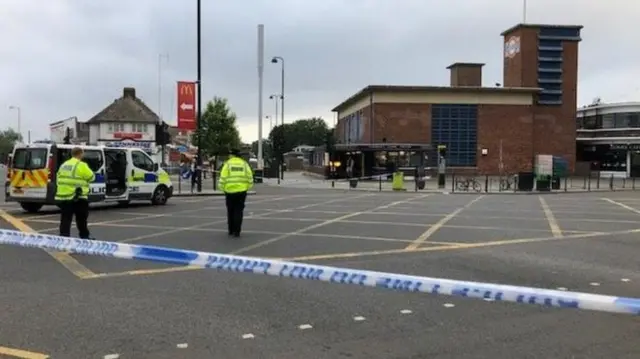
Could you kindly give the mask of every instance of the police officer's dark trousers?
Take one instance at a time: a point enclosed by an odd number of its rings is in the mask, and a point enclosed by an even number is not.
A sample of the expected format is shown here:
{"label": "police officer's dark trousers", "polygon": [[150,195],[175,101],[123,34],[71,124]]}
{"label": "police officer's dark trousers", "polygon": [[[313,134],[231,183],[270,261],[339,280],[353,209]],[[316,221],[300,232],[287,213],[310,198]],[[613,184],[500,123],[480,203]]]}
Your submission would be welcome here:
{"label": "police officer's dark trousers", "polygon": [[88,239],[90,235],[88,227],[88,223],[89,205],[87,199],[75,199],[77,200],[72,200],[60,202],[61,216],[59,232],[61,236],[69,237],[70,235],[73,218],[75,216],[76,223],[79,233],[79,238]]}
{"label": "police officer's dark trousers", "polygon": [[225,196],[227,211],[227,215],[228,231],[230,235],[240,235],[243,219],[243,214],[247,192],[243,192],[231,193],[226,193]]}

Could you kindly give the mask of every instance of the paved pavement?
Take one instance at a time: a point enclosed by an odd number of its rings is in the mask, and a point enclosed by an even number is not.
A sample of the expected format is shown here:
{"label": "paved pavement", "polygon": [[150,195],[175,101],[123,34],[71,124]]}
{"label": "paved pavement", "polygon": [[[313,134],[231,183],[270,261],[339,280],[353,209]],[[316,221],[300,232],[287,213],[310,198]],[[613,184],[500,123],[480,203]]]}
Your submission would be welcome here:
{"label": "paved pavement", "polygon": [[[640,350],[635,335],[640,328],[637,317],[406,293],[279,278],[171,267],[159,264],[84,256],[51,255],[39,250],[0,246],[0,357],[36,359],[38,352],[53,358],[144,358],[527,358],[639,358]],[[611,193],[539,196],[499,196],[398,193],[355,193],[276,188],[257,186],[258,194],[249,198],[243,235],[239,240],[228,239],[226,235],[222,197],[174,198],[164,207],[98,208],[91,212],[92,230],[99,239],[289,259],[356,268],[608,294],[640,297],[639,227],[640,197],[634,193]],[[49,210],[37,215],[23,213],[13,204],[1,204],[3,217],[0,227],[56,233],[58,214]]]}

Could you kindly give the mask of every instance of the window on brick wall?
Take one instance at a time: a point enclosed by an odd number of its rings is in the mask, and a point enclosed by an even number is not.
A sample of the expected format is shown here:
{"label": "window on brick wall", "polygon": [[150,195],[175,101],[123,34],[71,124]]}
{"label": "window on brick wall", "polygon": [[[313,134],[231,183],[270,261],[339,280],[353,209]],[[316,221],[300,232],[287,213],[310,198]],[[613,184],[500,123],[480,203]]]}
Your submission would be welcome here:
{"label": "window on brick wall", "polygon": [[447,146],[447,166],[458,167],[476,167],[477,143],[477,105],[471,105],[433,104],[432,107],[432,145],[435,146],[443,144]]}

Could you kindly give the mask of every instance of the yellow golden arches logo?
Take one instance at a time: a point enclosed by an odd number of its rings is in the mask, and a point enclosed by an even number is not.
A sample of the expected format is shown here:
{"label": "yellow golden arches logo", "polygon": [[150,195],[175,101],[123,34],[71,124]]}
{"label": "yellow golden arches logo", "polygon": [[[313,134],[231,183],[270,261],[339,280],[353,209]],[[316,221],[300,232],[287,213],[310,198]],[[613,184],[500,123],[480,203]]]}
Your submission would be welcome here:
{"label": "yellow golden arches logo", "polygon": [[181,96],[187,95],[189,96],[193,96],[194,94],[193,84],[189,83],[181,83],[180,86],[179,92]]}

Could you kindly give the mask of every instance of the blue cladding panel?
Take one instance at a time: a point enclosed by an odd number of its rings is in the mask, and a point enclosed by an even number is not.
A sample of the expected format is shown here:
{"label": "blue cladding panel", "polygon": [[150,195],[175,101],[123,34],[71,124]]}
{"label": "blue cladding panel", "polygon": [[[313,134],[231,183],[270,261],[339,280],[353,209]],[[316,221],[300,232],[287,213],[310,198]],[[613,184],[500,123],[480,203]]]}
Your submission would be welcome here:
{"label": "blue cladding panel", "polygon": [[539,83],[538,86],[546,90],[562,90],[562,84],[560,83],[543,83],[545,84]]}
{"label": "blue cladding panel", "polygon": [[541,50],[540,52],[539,50],[538,56],[544,58],[562,58],[562,51],[557,51]]}
{"label": "blue cladding panel", "polygon": [[[562,77],[562,71],[563,61],[538,61],[538,85],[545,90],[553,90],[559,93],[552,94],[546,93],[540,94],[538,100],[540,105],[549,103],[562,104],[562,84],[560,83],[549,83],[540,80],[556,80],[561,83]],[[563,40],[538,39],[538,46],[548,48],[558,48],[558,51],[542,50],[539,51],[538,57],[547,58],[558,58],[562,59],[562,53],[561,49],[563,44]],[[541,30],[540,36],[557,36],[548,34],[543,35],[543,30],[546,31],[550,29],[546,28]],[[557,30],[561,28],[553,28],[550,30]],[[550,72],[545,70],[559,71],[557,72]]]}
{"label": "blue cladding panel", "polygon": [[580,36],[580,29],[574,28],[560,28],[552,27],[546,28],[544,27],[540,29],[539,35],[542,36],[565,37],[563,38],[576,38]]}
{"label": "blue cladding panel", "polygon": [[561,48],[562,46],[562,40],[555,40],[539,39],[539,41],[538,45],[541,47],[546,47]]}
{"label": "blue cladding panel", "polygon": [[562,62],[543,61],[539,61],[538,64],[539,68],[546,69],[562,70]]}
{"label": "blue cladding panel", "polygon": [[477,105],[432,104],[432,127],[431,131],[432,135],[432,143],[436,146],[442,144],[447,145],[447,166],[458,167],[476,167],[477,143]]}

